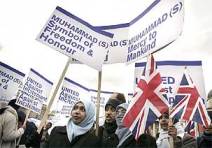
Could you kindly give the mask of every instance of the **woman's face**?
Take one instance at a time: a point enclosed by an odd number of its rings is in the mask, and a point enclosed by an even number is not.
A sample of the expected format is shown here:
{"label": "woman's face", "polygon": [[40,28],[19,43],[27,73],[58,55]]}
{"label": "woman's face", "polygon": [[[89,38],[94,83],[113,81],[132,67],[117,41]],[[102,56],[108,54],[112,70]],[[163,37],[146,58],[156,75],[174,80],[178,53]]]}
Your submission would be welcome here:
{"label": "woman's face", "polygon": [[83,103],[81,102],[79,102],[75,104],[71,112],[72,119],[75,124],[79,124],[85,119],[86,115],[85,107]]}
{"label": "woman's face", "polygon": [[160,125],[163,130],[168,130],[169,119],[169,115],[165,113],[163,114],[162,115],[159,120]]}

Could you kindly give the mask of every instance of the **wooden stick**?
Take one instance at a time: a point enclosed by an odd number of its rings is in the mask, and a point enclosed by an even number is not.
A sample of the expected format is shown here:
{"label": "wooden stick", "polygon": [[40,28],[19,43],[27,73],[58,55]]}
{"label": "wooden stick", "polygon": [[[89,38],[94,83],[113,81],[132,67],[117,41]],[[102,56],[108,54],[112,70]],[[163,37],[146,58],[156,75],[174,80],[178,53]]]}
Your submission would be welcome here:
{"label": "wooden stick", "polygon": [[96,109],[96,133],[95,131],[96,136],[98,136],[99,128],[99,119],[100,105],[100,98],[101,86],[102,72],[103,71],[99,71],[98,74],[98,90],[97,94]]}
{"label": "wooden stick", "polygon": [[55,88],[53,92],[50,100],[46,110],[40,124],[38,129],[37,132],[40,133],[43,127],[44,126],[46,121],[48,117],[49,112],[54,100],[57,93],[61,84],[62,83],[66,73],[69,66],[70,60],[70,58],[68,58],[68,59],[65,66],[63,71]]}
{"label": "wooden stick", "polygon": [[[174,148],[174,140],[172,136],[170,136],[169,139],[170,148]],[[169,107],[169,121],[168,126],[173,126],[173,123],[171,118],[170,120],[171,107]]]}
{"label": "wooden stick", "polygon": [[153,137],[156,137],[156,123],[153,123],[153,128],[152,133]]}

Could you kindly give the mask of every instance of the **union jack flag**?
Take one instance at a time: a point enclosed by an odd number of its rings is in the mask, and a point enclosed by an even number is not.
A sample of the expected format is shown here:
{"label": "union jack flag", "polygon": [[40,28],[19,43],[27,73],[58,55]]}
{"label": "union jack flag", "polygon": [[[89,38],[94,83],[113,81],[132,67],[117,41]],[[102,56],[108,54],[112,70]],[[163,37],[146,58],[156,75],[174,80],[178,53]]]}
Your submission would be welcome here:
{"label": "union jack flag", "polygon": [[200,95],[189,74],[187,70],[185,70],[179,87],[177,91],[173,105],[172,111],[171,112],[171,116],[172,118],[181,119],[188,121],[194,121],[207,127],[210,123],[210,118],[208,115],[204,101],[204,100]]}
{"label": "union jack flag", "polygon": [[123,119],[123,121],[124,125],[130,129],[135,136],[136,141],[137,140],[141,134],[145,132],[149,125],[153,124],[157,118],[161,116],[161,114],[168,110],[169,103],[166,99],[162,94],[162,86],[161,88],[162,83],[160,73],[156,71],[156,64],[152,55],[148,57],[146,65],[144,72],[144,75],[142,75],[135,91],[136,92],[134,95],[126,113]]}
{"label": "union jack flag", "polygon": [[185,129],[185,133],[186,132],[192,136],[193,137],[197,137],[198,135],[196,128],[195,122],[194,121],[191,121],[187,122]]}

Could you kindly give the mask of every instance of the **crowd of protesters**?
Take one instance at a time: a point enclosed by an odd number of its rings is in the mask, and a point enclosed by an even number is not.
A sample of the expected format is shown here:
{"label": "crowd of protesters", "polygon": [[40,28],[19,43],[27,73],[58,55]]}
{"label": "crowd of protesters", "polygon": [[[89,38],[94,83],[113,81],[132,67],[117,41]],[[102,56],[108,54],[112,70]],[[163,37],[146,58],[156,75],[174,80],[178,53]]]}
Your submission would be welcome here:
{"label": "crowd of protesters", "polygon": [[[105,120],[103,125],[98,128],[98,132],[95,131],[95,106],[92,102],[81,97],[80,101],[76,102],[70,112],[70,118],[65,126],[54,126],[50,133],[49,130],[53,125],[50,121],[43,127],[40,133],[37,132],[37,125],[33,122],[30,121],[24,122],[26,116],[24,112],[20,110],[20,106],[16,105],[15,99],[11,100],[8,104],[0,109],[0,148],[64,148],[69,147],[73,148],[77,147],[84,148],[82,147],[89,148],[95,147],[104,148],[140,148],[200,148],[212,148],[212,124],[209,125],[199,137],[193,137],[185,132],[182,124],[178,121],[173,121],[170,119],[168,111],[162,114],[162,116],[158,119],[160,128],[156,136],[152,135],[148,130],[144,133],[136,140],[134,134],[126,127],[124,125],[122,120],[126,112],[129,105],[126,101],[124,95],[120,93],[113,93],[105,105]],[[208,98],[212,98],[212,91],[208,94]],[[212,111],[208,111],[211,118],[212,116]]]}

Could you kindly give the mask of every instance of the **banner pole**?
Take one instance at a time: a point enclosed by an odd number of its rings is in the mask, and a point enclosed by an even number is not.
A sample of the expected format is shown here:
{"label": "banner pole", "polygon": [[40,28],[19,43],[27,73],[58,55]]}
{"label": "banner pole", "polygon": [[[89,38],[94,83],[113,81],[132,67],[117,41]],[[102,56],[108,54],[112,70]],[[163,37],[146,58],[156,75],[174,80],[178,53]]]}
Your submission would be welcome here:
{"label": "banner pole", "polygon": [[[170,136],[169,139],[170,148],[174,148],[174,140],[172,136]],[[169,109],[169,121],[168,126],[173,126],[173,122],[171,117],[170,119],[171,108],[170,106]]]}
{"label": "banner pole", "polygon": [[100,105],[100,99],[101,87],[102,75],[102,71],[99,71],[98,74],[98,90],[97,95],[96,110],[96,133],[95,131],[96,136],[98,136],[99,128],[99,119]]}
{"label": "banner pole", "polygon": [[61,84],[62,83],[68,68],[71,60],[71,58],[68,58],[68,59],[62,73],[61,74],[61,75],[57,84],[51,96],[51,98],[48,105],[43,117],[40,124],[38,129],[37,132],[40,133],[42,128],[45,124],[46,121],[48,117],[49,112],[54,100],[57,93]]}

